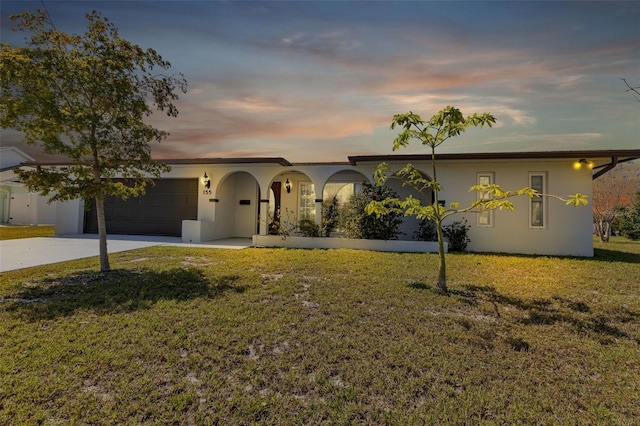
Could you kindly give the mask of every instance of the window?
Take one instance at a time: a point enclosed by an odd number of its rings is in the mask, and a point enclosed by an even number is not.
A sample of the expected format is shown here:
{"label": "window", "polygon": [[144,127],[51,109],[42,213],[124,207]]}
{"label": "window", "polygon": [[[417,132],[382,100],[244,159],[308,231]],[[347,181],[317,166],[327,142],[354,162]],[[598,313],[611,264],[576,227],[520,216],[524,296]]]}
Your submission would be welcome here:
{"label": "window", "polygon": [[315,220],[315,196],[314,185],[309,182],[300,182],[299,185],[299,202],[299,220],[308,219]]}
{"label": "window", "polygon": [[[545,210],[545,206],[543,197],[534,197],[530,199],[530,227],[537,228],[541,228],[546,226]],[[529,179],[530,181],[530,188],[535,190],[541,193],[545,192],[545,173],[530,173]]]}
{"label": "window", "polygon": [[[482,209],[482,206],[477,215],[477,226],[482,227],[493,227],[493,210]],[[492,172],[482,172],[477,174],[477,185],[490,185],[494,183],[494,178]],[[480,202],[481,201],[487,200],[491,199],[491,195],[487,193],[478,193]]]}

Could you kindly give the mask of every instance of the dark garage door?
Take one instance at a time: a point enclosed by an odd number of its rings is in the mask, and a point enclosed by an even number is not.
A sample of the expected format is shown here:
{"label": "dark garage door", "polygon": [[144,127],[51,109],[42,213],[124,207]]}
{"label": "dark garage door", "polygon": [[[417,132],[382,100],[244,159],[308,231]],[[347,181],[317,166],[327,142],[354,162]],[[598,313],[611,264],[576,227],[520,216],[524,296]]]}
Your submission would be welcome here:
{"label": "dark garage door", "polygon": [[[105,214],[107,234],[145,235],[181,236],[182,226],[182,220],[197,220],[198,179],[164,179],[155,181],[155,186],[147,187],[145,195],[124,200],[110,196],[105,201]],[[95,202],[93,202],[90,210],[85,217],[85,233],[97,233],[97,221],[95,209]]]}

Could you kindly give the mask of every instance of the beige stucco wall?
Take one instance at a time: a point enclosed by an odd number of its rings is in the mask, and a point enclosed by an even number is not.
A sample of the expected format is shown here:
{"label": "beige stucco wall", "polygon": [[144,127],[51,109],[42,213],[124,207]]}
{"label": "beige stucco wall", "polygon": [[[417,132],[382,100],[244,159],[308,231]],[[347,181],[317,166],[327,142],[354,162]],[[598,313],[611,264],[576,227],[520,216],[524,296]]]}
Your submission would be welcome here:
{"label": "beige stucco wall", "polygon": [[[563,201],[548,198],[544,200],[545,224],[542,228],[534,228],[530,226],[529,207],[529,198],[524,196],[511,199],[516,210],[493,211],[493,227],[478,227],[476,214],[470,213],[453,216],[449,222],[465,217],[471,227],[469,234],[471,241],[468,250],[532,254],[593,256],[591,207],[567,207]],[[438,177],[445,189],[440,195],[447,203],[460,202],[462,206],[467,206],[476,199],[478,193],[467,191],[475,183],[479,172],[493,173],[496,183],[506,190],[515,190],[528,186],[530,173],[544,173],[547,181],[546,193],[565,197],[578,192],[591,197],[592,188],[591,171],[587,169],[574,170],[570,161],[562,161],[490,162],[449,164],[438,171]]]}
{"label": "beige stucco wall", "polygon": [[[372,177],[376,164],[360,164],[356,166],[340,164],[283,166],[278,164],[248,164],[202,164],[176,165],[162,178],[201,178],[205,171],[211,182],[210,189],[206,189],[200,181],[198,196],[198,221],[208,222],[207,229],[215,229],[212,238],[219,238],[254,235],[260,222],[260,234],[266,234],[266,202],[270,185],[275,179],[284,183],[288,177],[292,185],[292,191],[288,194],[283,190],[281,207],[296,212],[299,204],[299,184],[303,181],[313,182],[316,190],[316,198],[322,198],[320,189],[336,172],[357,172],[354,176]],[[507,252],[514,253],[560,255],[593,256],[591,206],[574,208],[567,206],[560,200],[545,199],[546,221],[544,228],[536,229],[529,227],[529,201],[525,196],[513,200],[515,211],[494,211],[493,226],[488,228],[477,227],[475,213],[453,216],[448,222],[465,218],[471,227],[469,249],[473,251]],[[545,172],[547,179],[547,192],[563,196],[579,192],[591,196],[591,172],[588,168],[574,171],[571,160],[477,160],[473,161],[441,161],[438,165],[438,179],[444,188],[439,197],[448,203],[459,202],[463,207],[475,200],[476,194],[468,191],[476,182],[478,172],[492,172],[496,182],[505,189],[518,189],[529,185],[529,172]],[[77,224],[78,214],[73,214],[66,218],[58,216],[59,229],[83,229]],[[413,164],[426,174],[431,175],[431,165],[425,162]],[[389,171],[397,171],[405,163],[390,163]],[[406,239],[410,239],[413,228],[405,228]],[[250,205],[240,205],[239,200],[250,200]],[[261,217],[257,217],[260,202]]]}

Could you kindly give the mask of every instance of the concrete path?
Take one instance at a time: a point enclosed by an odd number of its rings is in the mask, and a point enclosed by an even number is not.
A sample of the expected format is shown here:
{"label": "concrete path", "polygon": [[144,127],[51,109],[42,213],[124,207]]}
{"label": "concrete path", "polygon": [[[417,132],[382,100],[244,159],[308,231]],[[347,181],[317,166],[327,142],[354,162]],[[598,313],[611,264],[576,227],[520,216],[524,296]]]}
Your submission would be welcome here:
{"label": "concrete path", "polygon": [[[81,234],[66,236],[43,237],[8,240],[0,240],[0,272],[1,272],[89,257],[99,256],[98,236],[91,234]],[[251,246],[251,239],[245,238],[232,238],[203,243],[182,243],[179,237],[132,236],[128,235],[108,235],[107,240],[108,253],[113,253],[160,245],[182,247],[218,248],[229,249],[241,249]]]}

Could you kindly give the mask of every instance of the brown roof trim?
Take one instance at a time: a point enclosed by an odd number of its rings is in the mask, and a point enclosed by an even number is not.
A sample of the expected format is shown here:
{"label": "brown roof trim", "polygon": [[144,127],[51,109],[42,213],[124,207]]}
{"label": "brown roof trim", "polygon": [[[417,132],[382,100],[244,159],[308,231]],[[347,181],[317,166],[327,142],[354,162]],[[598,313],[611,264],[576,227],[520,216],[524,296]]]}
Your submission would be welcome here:
{"label": "brown roof trim", "polygon": [[[155,161],[173,165],[210,164],[278,164],[282,166],[290,166],[293,164],[281,157],[248,157],[244,158],[206,158],[184,159],[156,159]],[[21,164],[24,166],[64,166],[78,164],[69,161],[53,162],[28,161]]]}
{"label": "brown roof trim", "polygon": [[[436,154],[436,160],[487,160],[510,159],[536,159],[593,158],[628,157],[623,161],[628,161],[640,158],[640,149],[627,149],[625,150],[595,150],[573,151],[550,151],[528,152],[498,152],[476,153],[464,153]],[[409,161],[427,161],[431,160],[431,155],[420,154],[414,155],[372,155],[350,156],[348,157],[351,164],[355,165],[360,162],[377,162],[400,161],[404,162]]]}
{"label": "brown roof trim", "polygon": [[296,162],[291,164],[291,165],[295,167],[296,166],[350,166],[353,164],[350,162]]}
{"label": "brown roof trim", "polygon": [[[571,158],[575,159],[588,158],[618,158],[617,163],[640,159],[640,149],[624,149],[620,150],[597,150],[563,151],[513,152],[458,153],[452,153],[436,154],[436,160],[490,160],[513,159],[556,159]],[[281,157],[253,157],[231,158],[203,158],[181,159],[157,159],[157,161],[173,165],[226,164],[276,164],[287,167],[296,166],[331,165],[345,166],[349,165],[353,166],[363,162],[377,162],[400,161],[404,162],[417,161],[429,161],[432,156],[423,154],[392,155],[366,155],[348,156],[348,162],[326,162],[292,163]],[[36,161],[28,161],[21,164],[25,166],[63,166],[76,164],[69,161],[48,161],[44,162]]]}
{"label": "brown roof trim", "polygon": [[284,166],[290,166],[293,164],[281,157],[246,157],[242,158],[206,158],[184,159],[161,159],[157,160],[173,165],[186,164],[278,164]]}

